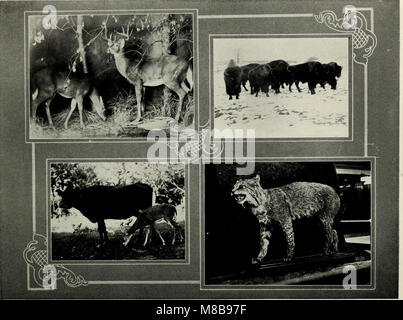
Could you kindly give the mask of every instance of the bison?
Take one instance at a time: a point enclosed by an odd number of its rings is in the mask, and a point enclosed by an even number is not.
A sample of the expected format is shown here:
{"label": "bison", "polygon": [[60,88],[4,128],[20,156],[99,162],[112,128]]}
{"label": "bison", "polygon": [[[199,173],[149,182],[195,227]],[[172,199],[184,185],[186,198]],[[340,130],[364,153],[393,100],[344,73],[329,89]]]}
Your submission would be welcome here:
{"label": "bison", "polygon": [[256,63],[252,63],[240,67],[241,69],[241,83],[245,90],[246,91],[248,91],[245,85],[246,85],[246,83],[249,79],[249,73],[250,71],[260,65]]}
{"label": "bison", "polygon": [[335,90],[337,86],[337,81],[336,77],[340,79],[342,69],[343,68],[336,63],[337,62],[331,62],[327,64],[322,64],[324,71],[323,88],[327,82],[331,87],[331,89]]}
{"label": "bison", "polygon": [[296,65],[289,66],[290,75],[291,79],[289,82],[289,89],[291,92],[291,87],[294,82],[299,92],[301,92],[299,86],[299,82],[305,83],[306,82],[308,83],[308,87],[311,94],[315,94],[315,89],[317,84],[322,84],[324,77],[324,70],[323,65],[319,62],[312,61]]}
{"label": "bison", "polygon": [[76,208],[93,223],[98,223],[98,228],[101,243],[108,241],[108,238],[106,229],[104,219],[125,219],[134,216],[139,217],[140,211],[152,206],[152,200],[153,190],[149,185],[141,183],[124,186],[93,186],[82,188],[74,188],[70,184],[64,191],[56,190],[60,198],[58,206],[63,211],[72,208]]}
{"label": "bison", "polygon": [[266,93],[267,98],[269,96],[268,91],[269,93],[269,87],[271,79],[271,69],[269,65],[267,64],[262,64],[255,68],[250,71],[248,75],[251,89],[251,94],[255,94],[256,98],[257,97],[260,90],[265,93]]}
{"label": "bison", "polygon": [[229,96],[229,100],[231,100],[232,96],[236,96],[236,99],[239,99],[239,94],[241,91],[241,74],[242,72],[240,67],[236,65],[235,61],[231,59],[227,67],[224,72],[224,79],[226,87],[226,92]]}
{"label": "bison", "polygon": [[268,63],[272,71],[271,83],[272,87],[275,91],[275,93],[280,93],[280,86],[283,86],[283,84],[288,82],[290,78],[289,64],[286,61],[282,60],[275,60]]}

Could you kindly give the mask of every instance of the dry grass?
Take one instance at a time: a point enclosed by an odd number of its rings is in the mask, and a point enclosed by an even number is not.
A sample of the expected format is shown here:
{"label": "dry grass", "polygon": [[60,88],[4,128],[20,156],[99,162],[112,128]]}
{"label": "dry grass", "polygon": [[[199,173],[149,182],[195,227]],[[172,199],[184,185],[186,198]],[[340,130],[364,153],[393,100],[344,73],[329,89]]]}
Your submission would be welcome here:
{"label": "dry grass", "polygon": [[[72,115],[69,122],[68,129],[64,129],[64,121],[67,116],[69,109],[65,109],[64,111],[51,116],[55,126],[55,130],[44,123],[38,124],[31,120],[30,123],[30,137],[34,139],[71,138],[92,138],[109,137],[128,136],[132,137],[141,136],[145,136],[147,132],[141,129],[137,130],[137,126],[160,117],[175,117],[178,100],[173,93],[170,96],[166,108],[161,105],[148,105],[147,110],[143,116],[143,120],[139,123],[135,123],[137,112],[137,106],[135,94],[129,93],[127,94],[120,94],[106,103],[109,109],[112,110],[112,114],[108,117],[107,121],[102,121],[96,113],[84,110],[83,117],[85,128],[80,128],[79,115],[77,109]],[[185,101],[184,110],[194,107],[193,97],[189,96]],[[183,110],[182,117],[186,113]]]}

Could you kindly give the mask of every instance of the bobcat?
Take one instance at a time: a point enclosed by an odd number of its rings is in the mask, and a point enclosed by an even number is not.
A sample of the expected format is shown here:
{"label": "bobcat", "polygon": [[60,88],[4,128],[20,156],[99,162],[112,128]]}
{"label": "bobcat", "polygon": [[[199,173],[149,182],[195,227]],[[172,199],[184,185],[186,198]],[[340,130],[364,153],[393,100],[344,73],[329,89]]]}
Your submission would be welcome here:
{"label": "bobcat", "polygon": [[271,234],[268,229],[271,220],[277,221],[285,234],[287,243],[287,251],[286,255],[283,259],[289,262],[294,256],[295,243],[292,221],[304,217],[317,217],[319,220],[324,230],[326,240],[322,247],[325,254],[328,255],[337,251],[338,239],[336,231],[333,228],[333,220],[337,213],[340,207],[340,199],[334,189],[329,186],[322,184],[310,182],[296,182],[276,188],[267,189],[263,189],[260,184],[260,178],[258,174],[255,178],[245,179],[240,179],[236,182],[232,191],[232,195],[238,203],[257,217],[260,227],[260,251],[257,257],[252,260],[253,264],[260,263],[266,255]]}

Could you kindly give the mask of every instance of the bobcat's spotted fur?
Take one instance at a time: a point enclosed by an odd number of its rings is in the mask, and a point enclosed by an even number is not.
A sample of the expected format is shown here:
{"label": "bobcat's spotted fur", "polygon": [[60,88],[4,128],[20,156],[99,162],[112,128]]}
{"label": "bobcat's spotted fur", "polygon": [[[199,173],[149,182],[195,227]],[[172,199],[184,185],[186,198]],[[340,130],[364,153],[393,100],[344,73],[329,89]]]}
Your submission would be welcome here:
{"label": "bobcat's spotted fur", "polygon": [[325,234],[325,242],[322,246],[324,254],[330,254],[337,251],[338,239],[336,231],[333,228],[333,220],[338,212],[340,205],[340,199],[334,189],[327,185],[309,182],[296,182],[276,188],[267,189],[263,189],[260,184],[260,178],[258,174],[255,178],[245,179],[241,179],[236,182],[232,191],[232,194],[236,201],[256,216],[260,225],[260,251],[258,255],[252,262],[255,263],[260,263],[266,255],[271,234],[268,229],[270,220],[274,220],[278,222],[286,236],[287,246],[287,252],[284,260],[289,260],[293,259],[295,246],[292,221],[304,217],[317,217],[323,227]]}

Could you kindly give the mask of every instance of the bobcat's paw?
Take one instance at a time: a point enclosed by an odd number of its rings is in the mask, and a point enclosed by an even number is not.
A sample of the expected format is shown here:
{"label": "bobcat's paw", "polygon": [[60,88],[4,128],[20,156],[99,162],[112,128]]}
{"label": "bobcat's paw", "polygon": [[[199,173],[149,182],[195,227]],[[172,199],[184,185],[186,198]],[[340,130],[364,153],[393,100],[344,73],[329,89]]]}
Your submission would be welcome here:
{"label": "bobcat's paw", "polygon": [[253,258],[251,262],[253,266],[254,265],[257,265],[261,263],[261,260],[257,259],[258,258]]}

